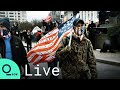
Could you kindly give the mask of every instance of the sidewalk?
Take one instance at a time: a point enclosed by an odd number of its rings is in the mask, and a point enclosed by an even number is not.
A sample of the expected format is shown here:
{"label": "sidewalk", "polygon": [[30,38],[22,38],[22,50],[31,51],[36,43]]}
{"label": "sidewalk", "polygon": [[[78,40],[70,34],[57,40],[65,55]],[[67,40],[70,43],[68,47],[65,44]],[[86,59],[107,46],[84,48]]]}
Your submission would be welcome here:
{"label": "sidewalk", "polygon": [[104,52],[100,53],[100,50],[96,50],[98,49],[94,50],[94,52],[97,62],[105,63],[108,64],[120,66],[120,52],[112,53],[109,52],[103,53]]}
{"label": "sidewalk", "polygon": [[[120,66],[120,52],[112,53],[109,52],[105,53],[102,52],[101,54],[99,49],[95,49],[97,50],[94,50],[95,58],[96,56],[96,61],[99,62],[107,64],[115,65]],[[32,47],[33,47],[38,43],[34,42],[32,43]],[[27,47],[26,43],[23,41],[22,41],[24,46]]]}

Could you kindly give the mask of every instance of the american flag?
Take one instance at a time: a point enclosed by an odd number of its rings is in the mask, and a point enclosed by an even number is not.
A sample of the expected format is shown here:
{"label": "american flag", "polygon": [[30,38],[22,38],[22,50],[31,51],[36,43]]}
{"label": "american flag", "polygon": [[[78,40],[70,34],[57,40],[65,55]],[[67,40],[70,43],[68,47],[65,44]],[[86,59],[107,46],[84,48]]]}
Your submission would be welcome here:
{"label": "american flag", "polygon": [[42,62],[50,62],[54,60],[55,58],[55,54],[58,48],[59,48],[60,42],[63,37],[65,37],[70,33],[73,28],[73,24],[74,20],[78,17],[75,16],[73,17],[64,23],[62,24],[58,27],[49,32],[39,40],[37,45],[30,50],[27,54],[28,61],[34,65],[38,64]]}

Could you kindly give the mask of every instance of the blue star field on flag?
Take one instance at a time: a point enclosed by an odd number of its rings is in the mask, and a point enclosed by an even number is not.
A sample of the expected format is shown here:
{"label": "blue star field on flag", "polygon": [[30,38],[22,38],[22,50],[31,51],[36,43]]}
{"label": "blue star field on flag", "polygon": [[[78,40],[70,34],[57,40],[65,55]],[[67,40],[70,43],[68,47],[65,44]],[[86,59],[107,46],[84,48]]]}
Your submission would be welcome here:
{"label": "blue star field on flag", "polygon": [[60,38],[62,34],[71,29],[72,29],[74,20],[77,19],[75,15],[74,17],[73,17],[64,23],[62,24],[58,27],[59,31],[58,34],[58,38]]}

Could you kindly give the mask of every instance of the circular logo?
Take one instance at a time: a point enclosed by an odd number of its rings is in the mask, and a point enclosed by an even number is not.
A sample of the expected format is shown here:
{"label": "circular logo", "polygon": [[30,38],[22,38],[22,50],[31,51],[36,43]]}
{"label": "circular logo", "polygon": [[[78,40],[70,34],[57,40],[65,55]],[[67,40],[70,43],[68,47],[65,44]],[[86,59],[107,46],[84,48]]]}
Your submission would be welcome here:
{"label": "circular logo", "polygon": [[[11,70],[11,66],[7,64],[5,64],[4,66],[3,64],[2,71],[5,73],[9,73]],[[6,70],[7,70],[7,71],[6,72]]]}
{"label": "circular logo", "polygon": [[17,64],[13,61],[9,59],[2,58],[1,60],[0,58],[0,79],[20,79],[20,70]]}

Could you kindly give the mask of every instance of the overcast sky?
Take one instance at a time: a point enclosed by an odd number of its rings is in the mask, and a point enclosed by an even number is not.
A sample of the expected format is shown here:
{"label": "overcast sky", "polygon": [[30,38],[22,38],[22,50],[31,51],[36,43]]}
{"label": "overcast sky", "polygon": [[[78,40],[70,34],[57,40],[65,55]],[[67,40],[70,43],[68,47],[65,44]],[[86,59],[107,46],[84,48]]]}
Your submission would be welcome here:
{"label": "overcast sky", "polygon": [[40,20],[48,16],[48,15],[50,11],[27,11],[27,21],[29,21],[29,22],[35,19]]}

